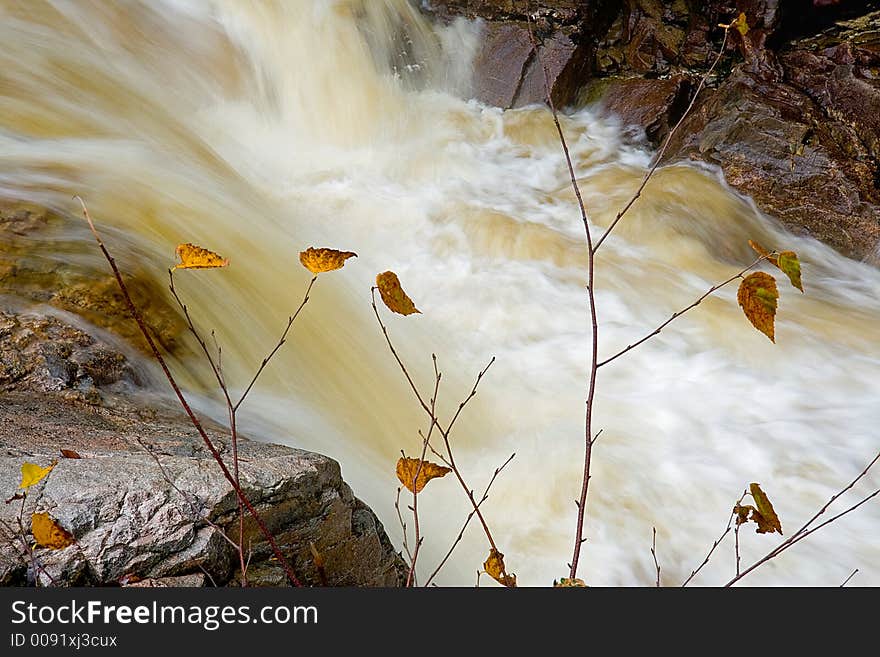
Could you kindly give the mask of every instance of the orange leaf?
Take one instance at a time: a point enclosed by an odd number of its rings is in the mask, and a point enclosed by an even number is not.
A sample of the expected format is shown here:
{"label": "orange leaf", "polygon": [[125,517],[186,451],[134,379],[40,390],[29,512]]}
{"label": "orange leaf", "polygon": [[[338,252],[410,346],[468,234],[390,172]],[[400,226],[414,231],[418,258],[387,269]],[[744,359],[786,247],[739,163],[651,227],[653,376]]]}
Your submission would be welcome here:
{"label": "orange leaf", "polygon": [[74,537],[62,527],[48,513],[33,513],[32,520],[31,530],[35,540],[38,545],[52,549],[62,549],[74,543]]}
{"label": "orange leaf", "polygon": [[755,251],[761,256],[766,258],[771,263],[778,266],[777,258],[778,257],[774,256],[761,245],[755,241],[749,240],[748,242],[751,248]]}
{"label": "orange leaf", "polygon": [[757,483],[750,483],[750,492],[756,503],[757,509],[757,513],[752,513],[752,519],[758,524],[757,533],[770,533],[777,532],[782,535],[782,530],[781,523],[768,497]]}
{"label": "orange leaf", "polygon": [[65,458],[76,459],[80,459],[82,458],[80,454],[73,450],[65,449],[60,450],[61,455]]}
{"label": "orange leaf", "polygon": [[173,267],[173,269],[200,269],[221,268],[229,265],[229,260],[223,258],[216,253],[193,244],[189,243],[184,243],[177,246],[176,252],[181,262]]}
{"label": "orange leaf", "polygon": [[740,285],[737,296],[738,303],[743,309],[746,316],[753,325],[775,343],[774,326],[775,316],[777,307],[778,293],[775,280],[772,276],[763,272],[755,272],[746,277]]}
{"label": "orange leaf", "polygon": [[452,469],[426,461],[421,461],[417,459],[408,458],[404,456],[398,460],[396,468],[396,473],[399,480],[407,489],[413,492],[413,485],[415,481],[415,493],[422,492],[421,491],[431,479],[445,476]]}
{"label": "orange leaf", "polygon": [[349,257],[357,257],[356,253],[348,251],[342,251],[326,248],[318,248],[311,247],[300,253],[300,261],[304,267],[314,274],[331,271],[342,268]]}
{"label": "orange leaf", "polygon": [[512,588],[516,587],[516,578],[515,574],[508,574],[503,559],[504,555],[492,547],[489,556],[483,565],[486,572],[494,579],[506,587]]}
{"label": "orange leaf", "polygon": [[415,306],[413,302],[403,290],[396,274],[390,271],[387,271],[376,276],[376,283],[383,301],[388,308],[397,314],[407,315],[421,312]]}

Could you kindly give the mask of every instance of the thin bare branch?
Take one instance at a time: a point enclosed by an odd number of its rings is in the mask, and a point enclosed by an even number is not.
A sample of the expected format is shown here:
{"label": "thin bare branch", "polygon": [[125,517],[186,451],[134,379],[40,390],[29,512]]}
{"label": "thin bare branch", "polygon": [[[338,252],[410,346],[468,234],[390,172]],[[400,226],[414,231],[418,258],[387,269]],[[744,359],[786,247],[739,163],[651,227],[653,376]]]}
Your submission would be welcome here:
{"label": "thin bare branch", "polygon": [[710,289],[691,304],[676,312],[668,319],[650,333],[636,342],[629,345],[612,356],[598,363],[596,367],[601,367],[613,361],[642,344],[662,331],[665,327],[688,311],[698,306],[708,297],[718,290],[741,277],[761,262],[773,254],[769,254],[760,257],[753,262],[741,271],[722,282],[712,286]]}
{"label": "thin bare branch", "polygon": [[850,575],[840,584],[840,588],[841,588],[845,587],[848,582],[859,572],[859,568],[855,568]]}
{"label": "thin bare branch", "polygon": [[[682,584],[681,587],[686,587],[691,581],[709,561],[711,556],[720,544],[731,530],[733,521],[735,517],[735,512],[731,512],[727,525],[719,538],[714,541],[712,546],[701,564],[695,569],[692,572]],[[736,503],[736,505],[741,503],[748,493],[745,489],[744,492]]]}
{"label": "thin bare branch", "polygon": [[659,588],[661,587],[661,568],[658,561],[656,551],[656,537],[657,533],[655,527],[652,527],[652,543],[651,552],[656,570],[656,587]]}
{"label": "thin bare branch", "polygon": [[110,266],[131,314],[162,370],[183,409],[238,497],[248,510],[293,585],[300,586],[299,580],[257,511],[242,490],[236,479],[229,470],[204,428],[201,422],[192,410],[159,350],[139,310],[132,299],[119,269],[102,240],[89,214],[83,199],[78,195],[74,196],[81,204],[84,216],[97,243]]}
{"label": "thin bare branch", "polygon": [[653,163],[635,193],[600,237],[592,248],[594,254],[626,213],[640,197],[647,184],[659,166],[666,151],[673,137],[692,109],[698,96],[724,54],[730,27],[727,27],[724,32],[722,43],[718,53],[709,69],[702,77],[696,90],[692,96],[690,102],[678,121],[668,134],[661,148],[654,157]]}

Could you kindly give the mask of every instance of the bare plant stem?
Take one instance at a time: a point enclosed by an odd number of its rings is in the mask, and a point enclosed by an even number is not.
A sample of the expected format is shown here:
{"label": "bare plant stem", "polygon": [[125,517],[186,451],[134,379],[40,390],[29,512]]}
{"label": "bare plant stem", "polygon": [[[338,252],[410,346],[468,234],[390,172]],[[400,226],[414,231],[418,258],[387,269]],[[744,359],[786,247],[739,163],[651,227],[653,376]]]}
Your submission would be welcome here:
{"label": "bare plant stem", "polygon": [[658,561],[656,551],[656,527],[652,527],[652,542],[651,553],[653,558],[656,571],[656,587],[659,588],[661,587],[661,582],[660,578],[661,574],[661,568]]}
{"label": "bare plant stem", "polygon": [[[416,564],[422,542],[418,512],[418,479],[423,467],[426,454],[432,433],[436,424],[432,419],[427,433],[422,436],[422,449],[417,468],[411,483],[411,488],[413,496],[413,504],[412,508],[413,514],[415,538],[415,546],[406,585],[411,586],[416,586]],[[430,413],[432,418],[436,418],[436,404],[440,383],[442,376],[438,368],[436,353],[432,355],[432,359],[435,378],[434,390],[430,400]]]}
{"label": "bare plant stem", "polygon": [[395,507],[400,524],[402,528],[403,540],[403,546],[410,564],[412,565],[413,557],[408,545],[407,527],[400,509],[400,498],[401,488],[398,486],[395,503]]}
{"label": "bare plant stem", "polygon": [[736,274],[724,281],[713,286],[695,301],[682,309],[672,314],[672,316],[646,336],[636,342],[629,345],[612,356],[598,363],[596,367],[601,367],[613,361],[637,347],[661,332],[665,327],[688,311],[698,306],[708,297],[718,290],[741,277],[757,265],[762,261],[773,255],[773,253],[760,257],[753,262],[748,266]]}
{"label": "bare plant stem", "polygon": [[[457,411],[445,429],[440,423],[430,404],[426,401],[413,380],[406,366],[393,345],[387,328],[382,320],[377,307],[375,295],[377,288],[373,287],[371,291],[372,308],[375,316],[385,338],[386,343],[419,403],[428,416],[432,427],[436,427],[442,438],[447,451],[446,463],[451,468],[468,499],[474,512],[480,521],[487,538],[492,549],[497,550],[493,536],[474,496],[473,491],[467,484],[455,462],[450,440],[450,432],[452,427],[469,401],[475,396],[480,382],[488,370],[495,361],[495,356],[491,359],[484,369],[480,371],[469,395],[461,402]],[[434,451],[426,440],[425,445]]]}
{"label": "bare plant stem", "polygon": [[[735,517],[735,512],[731,512],[727,525],[719,538],[714,541],[712,546],[701,564],[695,569],[691,573],[681,586],[686,587],[705,565],[707,565],[711,556],[720,544],[731,530],[733,521]],[[748,493],[748,491],[744,491],[740,498],[736,503],[737,505],[741,503]]]}
{"label": "bare plant stem", "polygon": [[739,545],[739,534],[740,524],[737,524],[734,529],[735,537],[735,552],[736,570],[736,574],[739,575],[740,573],[741,561]]}
{"label": "bare plant stem", "polygon": [[[473,518],[477,510],[472,510],[468,515],[460,531],[449,550],[425,583],[425,587],[429,586],[435,577],[443,567],[452,554],[455,549],[462,539],[465,532],[472,518]],[[515,452],[499,467],[495,470],[480,500],[477,504],[477,507],[481,506],[488,498],[488,493],[500,472],[512,461],[515,456]]]}
{"label": "bare plant stem", "polygon": [[142,334],[166,377],[183,409],[220,468],[224,476],[233,488],[239,499],[247,509],[263,534],[291,583],[296,586],[302,585],[257,511],[242,490],[235,476],[231,473],[199,420],[192,410],[159,350],[139,310],[133,301],[117,266],[98,233],[82,198],[78,196],[73,197],[80,201],[84,216],[98,245],[111,268],[128,307]]}
{"label": "bare plant stem", "polygon": [[626,213],[641,195],[648,182],[659,166],[672,138],[692,109],[698,96],[724,54],[730,28],[728,26],[724,32],[722,43],[718,53],[707,72],[703,75],[687,107],[675,125],[668,134],[661,148],[654,157],[652,165],[646,174],[637,190],[598,240],[592,250],[594,254]]}
{"label": "bare plant stem", "polygon": [[859,572],[859,568],[855,568],[850,575],[841,583],[840,588],[841,588],[845,587],[848,582]]}

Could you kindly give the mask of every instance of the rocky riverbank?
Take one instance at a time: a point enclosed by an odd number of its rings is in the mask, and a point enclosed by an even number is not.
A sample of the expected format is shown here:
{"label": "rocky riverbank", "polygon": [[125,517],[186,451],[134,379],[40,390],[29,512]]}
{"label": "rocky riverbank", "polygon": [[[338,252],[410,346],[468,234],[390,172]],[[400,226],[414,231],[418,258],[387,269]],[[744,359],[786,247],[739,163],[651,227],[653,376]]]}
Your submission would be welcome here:
{"label": "rocky riverbank", "polygon": [[[63,248],[43,250],[32,246],[78,229],[61,217],[34,206],[10,203],[0,206],[0,479],[0,492],[8,502],[0,506],[0,585],[129,585],[234,585],[240,578],[237,554],[224,536],[238,536],[237,498],[191,424],[171,399],[155,396],[162,384],[151,364],[140,353],[115,294],[101,283],[107,273],[89,269],[98,261],[63,262]],[[323,455],[244,439],[240,445],[242,486],[305,584],[350,586],[399,586],[405,568],[375,514],[352,493],[342,478],[338,463]],[[245,523],[245,544],[249,546],[248,580],[251,585],[283,585],[287,580],[251,519]],[[61,550],[37,549],[32,557],[22,546],[32,512],[49,512],[77,542]],[[180,319],[142,284],[135,284],[139,296],[161,319],[158,332],[166,345],[174,346]],[[24,461],[44,466],[58,462],[46,480],[31,488],[25,502],[15,498]],[[209,424],[209,432],[230,463],[228,434],[222,427]],[[323,574],[316,566],[312,545],[323,560]],[[106,331],[87,320],[98,315]],[[61,449],[78,454],[82,458],[64,458]]]}
{"label": "rocky riverbank", "polygon": [[[538,60],[547,66],[555,104],[576,107],[595,102],[626,124],[634,126],[656,148],[683,114],[699,82],[720,50],[724,31],[718,23],[729,23],[742,11],[751,29],[744,35],[731,30],[722,59],[665,154],[664,161],[695,160],[719,167],[732,187],[753,198],[758,207],[797,234],[813,236],[851,257],[880,265],[880,134],[877,123],[880,112],[880,6],[876,2],[791,0],[712,0],[705,2],[645,0],[605,1],[601,0],[439,0],[426,4],[426,11],[439,21],[461,16],[485,21],[475,66],[473,94],[478,100],[503,107],[517,107],[543,101],[543,79]],[[529,37],[528,19],[540,44],[537,58]]]}

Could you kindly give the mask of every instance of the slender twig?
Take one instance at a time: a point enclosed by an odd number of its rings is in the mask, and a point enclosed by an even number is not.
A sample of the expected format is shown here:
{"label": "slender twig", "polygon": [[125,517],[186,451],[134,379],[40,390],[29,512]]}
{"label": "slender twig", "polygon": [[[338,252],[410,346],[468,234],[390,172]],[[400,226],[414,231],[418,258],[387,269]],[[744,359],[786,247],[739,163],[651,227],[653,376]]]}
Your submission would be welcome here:
{"label": "slender twig", "polygon": [[375,293],[378,288],[371,287],[371,302],[373,311],[388,346],[423,410],[428,414],[432,426],[436,426],[438,431],[443,439],[447,452],[447,464],[452,470],[469,500],[474,511],[480,521],[492,549],[498,550],[488,525],[474,497],[472,489],[468,486],[455,462],[449,438],[451,426],[459,416],[464,407],[475,395],[480,382],[495,361],[494,355],[484,369],[479,372],[471,392],[460,405],[458,410],[449,425],[443,427],[415,384],[406,366],[394,346],[387,328],[382,320],[377,307]]}
{"label": "slender twig", "polygon": [[595,279],[594,271],[595,253],[588,214],[579,187],[570,153],[550,91],[549,72],[540,55],[540,51],[529,19],[528,30],[533,52],[543,72],[545,97],[551,111],[554,123],[565,157],[571,183],[580,212],[588,248],[587,277],[587,289],[591,327],[591,351],[586,403],[584,429],[584,439],[585,443],[583,475],[580,496],[576,503],[578,511],[572,558],[570,565],[570,578],[576,578],[581,549],[584,542],[583,531],[587,497],[590,479],[592,452],[594,442],[591,429],[596,385],[598,350],[598,323],[594,289]]}
{"label": "slender twig", "polygon": [[745,569],[725,584],[726,588],[731,586],[748,574],[813,533],[842,517],[848,514],[880,494],[880,488],[858,502],[816,526],[811,528],[811,526],[818,518],[824,514],[834,501],[851,489],[863,478],[880,459],[880,452],[878,452],[859,474],[846,486],[830,498],[828,502],[824,505],[789,538]]}
{"label": "slender twig", "polygon": [[730,27],[726,27],[722,42],[718,53],[707,72],[703,75],[696,90],[692,96],[690,102],[678,121],[668,134],[661,148],[654,157],[653,163],[635,193],[623,208],[619,211],[614,220],[600,237],[592,248],[594,254],[626,213],[640,197],[647,184],[659,166],[666,151],[673,137],[692,109],[698,96],[724,54]]}
{"label": "slender twig", "polygon": [[412,555],[408,545],[407,532],[407,527],[400,509],[400,504],[399,506],[401,489],[399,486],[397,489],[397,494],[394,506],[402,529],[403,537],[403,546],[410,564],[412,564]]}
{"label": "slender twig", "polygon": [[840,588],[841,588],[845,587],[848,582],[859,572],[859,568],[855,568],[850,575],[840,584]]}
{"label": "slender twig", "polygon": [[[440,571],[452,554],[455,549],[462,539],[465,532],[471,520],[477,511],[471,510],[466,519],[460,531],[449,550],[425,583],[425,587],[429,586],[435,577]],[[500,472],[512,461],[515,456],[515,452],[499,467],[495,470],[477,506],[481,506],[488,498],[488,493]]]}
{"label": "slender twig", "polygon": [[304,298],[293,315],[289,317],[288,322],[277,345],[262,362],[246,389],[234,406],[236,412],[248,395],[262,372],[272,358],[285,343],[289,332],[295,320],[306,304],[309,300],[309,295],[318,277],[316,273],[311,280],[307,288]]}
{"label": "slender twig", "polygon": [[661,568],[658,561],[656,551],[656,527],[652,527],[652,543],[651,552],[656,570],[656,587],[661,587]]}
{"label": "slender twig", "polygon": [[220,468],[224,476],[231,485],[239,499],[246,507],[261,531],[292,584],[300,587],[301,584],[261,517],[243,491],[209,437],[202,424],[192,410],[159,350],[139,310],[133,301],[115,261],[104,244],[89,214],[83,199],[76,195],[82,206],[84,216],[98,245],[111,268],[128,307],[141,332],[186,414]]}
{"label": "slender twig", "polygon": [[741,567],[741,560],[739,544],[739,531],[741,526],[738,522],[734,528],[735,540],[735,553],[736,571],[737,577],[740,573]]}
{"label": "slender twig", "polygon": [[422,542],[418,512],[418,478],[422,470],[429,442],[436,424],[433,420],[436,416],[436,405],[440,383],[442,376],[438,368],[436,353],[432,355],[432,359],[435,377],[434,391],[430,399],[430,414],[432,419],[428,431],[422,438],[422,449],[418,465],[411,482],[412,486],[413,502],[412,510],[413,514],[415,538],[415,546],[410,569],[407,579],[406,586],[416,586],[416,564]]}
{"label": "slender twig", "polygon": [[639,340],[629,345],[612,356],[598,363],[596,367],[601,367],[613,361],[642,344],[662,331],[665,327],[688,311],[700,305],[704,300],[715,292],[741,277],[762,261],[773,255],[772,253],[767,255],[761,256],[741,271],[722,282],[712,286],[711,288],[691,304],[674,313],[664,322],[650,333]]}
{"label": "slender twig", "polygon": [[[686,587],[691,581],[709,561],[711,556],[720,544],[731,530],[733,521],[736,515],[732,510],[726,526],[719,538],[714,541],[712,546],[701,564],[695,569],[692,572],[682,584],[681,587]],[[736,504],[739,505],[748,493],[748,491],[744,491]]]}

